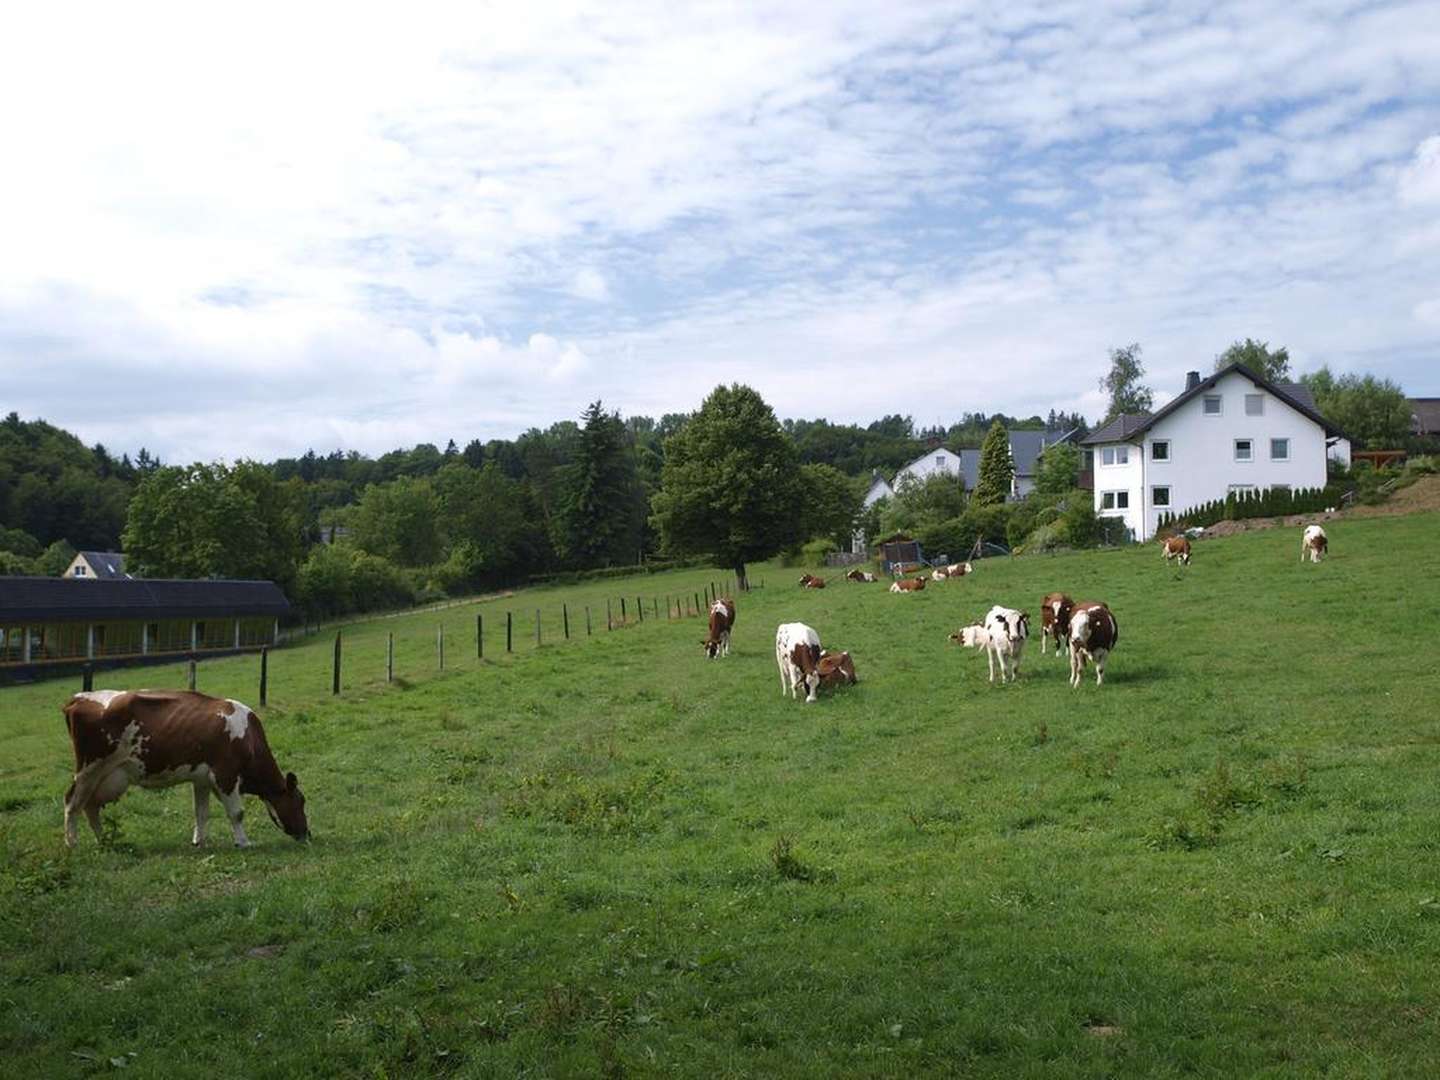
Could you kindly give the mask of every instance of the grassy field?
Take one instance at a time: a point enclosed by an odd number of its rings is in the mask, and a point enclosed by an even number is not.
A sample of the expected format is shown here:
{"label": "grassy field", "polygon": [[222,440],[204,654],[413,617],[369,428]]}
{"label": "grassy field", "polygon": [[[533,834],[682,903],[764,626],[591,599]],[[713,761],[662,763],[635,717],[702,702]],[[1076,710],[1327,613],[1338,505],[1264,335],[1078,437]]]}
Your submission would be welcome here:
{"label": "grassy field", "polygon": [[[908,596],[839,581],[820,593],[790,587],[799,570],[762,569],[769,587],[740,598],[732,657],[704,661],[698,619],[603,631],[604,596],[692,591],[718,571],[528,593],[486,604],[487,661],[474,659],[474,606],[447,611],[447,671],[434,671],[435,614],[377,621],[346,631],[346,693],[329,696],[329,635],[275,654],[266,726],[281,765],[300,774],[316,839],[297,846],[251,808],[251,850],[233,850],[217,806],[208,851],[191,850],[189,792],[133,792],[112,809],[110,842],[62,849],[60,802],[71,764],[59,708],[77,679],[0,691],[0,1055],[6,1075],[363,1076],[1433,1076],[1440,1072],[1440,844],[1439,577],[1432,514],[1332,523],[1329,561],[1300,566],[1297,529],[1199,543],[1188,571],[1164,566],[1156,548],[979,563],[975,575]],[[1052,588],[1110,602],[1122,632],[1103,687],[1068,688],[1064,663],[1029,649],[1017,685],[990,687],[983,657],[946,644],[946,634],[998,602],[1030,609]],[[775,624],[800,619],[855,655],[861,684],[807,705],[781,698],[772,649]],[[256,660],[251,656],[202,665],[200,689],[254,703]],[[560,600],[601,611],[595,637],[558,644]],[[180,669],[115,672],[99,685],[177,685]],[[400,683],[384,685],[384,636],[396,632]],[[517,656],[502,657],[505,607],[517,611]],[[535,607],[558,620],[533,650]]]}

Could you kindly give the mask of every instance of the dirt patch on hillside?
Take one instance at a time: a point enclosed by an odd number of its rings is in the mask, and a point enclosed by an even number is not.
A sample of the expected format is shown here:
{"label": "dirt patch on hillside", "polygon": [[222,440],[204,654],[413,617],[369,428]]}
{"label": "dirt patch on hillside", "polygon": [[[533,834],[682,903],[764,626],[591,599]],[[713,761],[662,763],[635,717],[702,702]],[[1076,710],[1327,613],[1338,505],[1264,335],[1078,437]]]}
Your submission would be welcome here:
{"label": "dirt patch on hillside", "polygon": [[1282,526],[1293,527],[1341,518],[1387,516],[1440,510],[1440,476],[1425,476],[1396,492],[1383,503],[1376,505],[1363,505],[1341,511],[1327,511],[1234,521],[1221,521],[1204,529],[1202,536],[1207,539],[1229,536],[1239,533]]}

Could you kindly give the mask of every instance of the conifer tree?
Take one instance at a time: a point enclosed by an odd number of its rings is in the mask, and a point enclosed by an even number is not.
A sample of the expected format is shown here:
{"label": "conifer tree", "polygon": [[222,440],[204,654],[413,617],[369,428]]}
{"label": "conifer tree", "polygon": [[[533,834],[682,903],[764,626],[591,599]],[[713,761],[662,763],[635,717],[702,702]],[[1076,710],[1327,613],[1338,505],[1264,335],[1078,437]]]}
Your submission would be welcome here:
{"label": "conifer tree", "polygon": [[1014,465],[1007,431],[997,419],[992,424],[982,445],[977,483],[973,497],[978,505],[991,505],[1005,502],[1010,493],[1014,474]]}

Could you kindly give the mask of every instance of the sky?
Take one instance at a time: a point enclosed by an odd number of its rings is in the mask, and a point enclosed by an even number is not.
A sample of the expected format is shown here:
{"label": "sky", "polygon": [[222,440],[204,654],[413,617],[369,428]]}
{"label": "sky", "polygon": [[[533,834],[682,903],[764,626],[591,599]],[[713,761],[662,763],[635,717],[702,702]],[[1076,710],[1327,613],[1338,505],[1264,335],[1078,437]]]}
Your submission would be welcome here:
{"label": "sky", "polygon": [[197,4],[25,5],[7,15],[0,61],[0,411],[47,419],[117,453],[146,447],[167,462],[260,458],[508,437],[578,415],[594,399],[626,415],[693,411],[717,383],[753,385],[781,416],[864,423],[897,412],[924,426],[953,423],[964,411],[1101,415],[1109,349],[1137,341],[1160,403],[1237,338],[1287,346],[1297,375],[1326,365],[1391,378],[1413,396],[1440,396],[1440,7],[1434,2],[921,2],[554,4]]}

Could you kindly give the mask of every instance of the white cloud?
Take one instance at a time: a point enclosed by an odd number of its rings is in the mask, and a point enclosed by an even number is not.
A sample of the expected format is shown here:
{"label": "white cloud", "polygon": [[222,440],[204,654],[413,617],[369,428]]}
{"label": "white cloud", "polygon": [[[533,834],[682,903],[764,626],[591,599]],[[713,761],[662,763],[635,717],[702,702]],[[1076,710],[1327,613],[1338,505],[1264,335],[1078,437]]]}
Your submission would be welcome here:
{"label": "white cloud", "polygon": [[1424,140],[1416,149],[1412,161],[1401,170],[1398,179],[1399,196],[1404,203],[1421,205],[1440,204],[1440,135],[1433,135]]}

